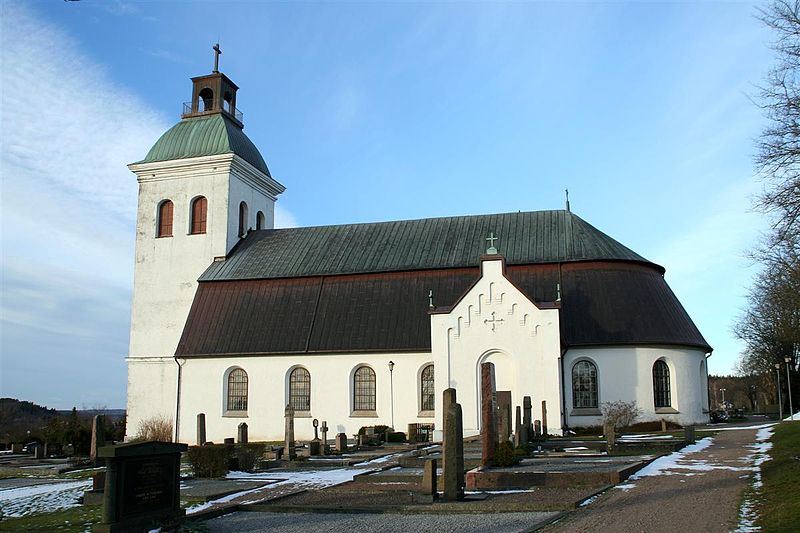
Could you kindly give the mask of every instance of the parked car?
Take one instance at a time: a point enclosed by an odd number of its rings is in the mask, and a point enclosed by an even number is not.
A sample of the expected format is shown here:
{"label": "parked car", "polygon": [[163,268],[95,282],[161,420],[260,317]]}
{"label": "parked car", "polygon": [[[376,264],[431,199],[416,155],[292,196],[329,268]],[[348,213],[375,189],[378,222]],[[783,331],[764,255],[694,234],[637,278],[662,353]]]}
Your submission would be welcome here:
{"label": "parked car", "polygon": [[27,443],[23,448],[23,453],[33,453],[35,447],[41,445],[41,443],[34,441]]}
{"label": "parked car", "polygon": [[714,410],[716,411],[711,411],[710,415],[710,419],[711,423],[720,423],[728,421],[729,417],[728,413],[723,410]]}

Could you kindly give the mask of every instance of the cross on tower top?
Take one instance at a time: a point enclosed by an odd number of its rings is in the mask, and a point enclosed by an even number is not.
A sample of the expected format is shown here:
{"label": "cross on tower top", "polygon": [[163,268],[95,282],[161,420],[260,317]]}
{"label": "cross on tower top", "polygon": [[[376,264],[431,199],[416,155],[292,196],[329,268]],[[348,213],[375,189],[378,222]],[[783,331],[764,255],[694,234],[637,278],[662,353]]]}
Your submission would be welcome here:
{"label": "cross on tower top", "polygon": [[490,255],[497,254],[498,252],[494,245],[494,241],[498,240],[498,238],[494,236],[494,232],[491,232],[489,238],[488,236],[485,240],[489,242],[490,243],[490,247],[486,250],[486,253]]}
{"label": "cross on tower top", "polygon": [[219,72],[219,57],[222,53],[222,52],[219,46],[219,43],[217,43],[212,47],[215,53],[215,60],[213,72],[215,73]]}

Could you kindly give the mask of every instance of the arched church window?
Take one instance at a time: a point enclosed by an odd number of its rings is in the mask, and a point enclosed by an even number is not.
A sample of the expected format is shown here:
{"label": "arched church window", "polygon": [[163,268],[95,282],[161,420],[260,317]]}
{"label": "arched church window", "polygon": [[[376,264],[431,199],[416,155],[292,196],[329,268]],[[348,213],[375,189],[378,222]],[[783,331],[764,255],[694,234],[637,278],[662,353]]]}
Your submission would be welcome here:
{"label": "arched church window", "polygon": [[657,360],[653,367],[653,375],[654,403],[656,408],[671,406],[670,375],[668,366],[666,362],[662,360]]}
{"label": "arched church window", "polygon": [[207,199],[201,196],[193,200],[191,208],[191,234],[206,234],[207,207]]}
{"label": "arched church window", "polygon": [[226,91],[224,94],[223,99],[223,106],[224,110],[230,113],[233,113],[232,108],[232,96],[230,92]]}
{"label": "arched church window", "polygon": [[169,200],[164,200],[159,205],[158,211],[157,232],[157,237],[171,237],[173,234],[173,203]]}
{"label": "arched church window", "polygon": [[240,368],[235,368],[228,374],[227,381],[227,396],[226,409],[229,411],[246,411],[248,406],[248,377],[246,372]]}
{"label": "arched church window", "polygon": [[265,217],[263,212],[258,210],[256,218],[256,229],[259,230],[265,229]]}
{"label": "arched church window", "polygon": [[596,365],[589,361],[584,360],[578,362],[573,365],[572,372],[572,388],[573,408],[598,408],[597,378],[597,370]]}
{"label": "arched church window", "polygon": [[238,233],[239,237],[244,237],[248,229],[247,220],[248,222],[248,207],[246,203],[242,201],[239,206],[239,231]]}
{"label": "arched church window", "polygon": [[353,411],[376,411],[376,380],[374,371],[370,367],[362,366],[357,369],[354,375],[354,386]]}
{"label": "arched church window", "polygon": [[310,373],[304,368],[298,367],[291,372],[289,380],[289,402],[295,411],[310,411],[311,387],[311,380]]}
{"label": "arched church window", "polygon": [[207,111],[211,111],[214,106],[213,100],[214,96],[213,91],[209,88],[204,88],[199,92],[198,111],[202,112]]}
{"label": "arched church window", "polygon": [[430,364],[424,367],[420,375],[420,411],[433,411],[435,407],[434,374],[434,364]]}

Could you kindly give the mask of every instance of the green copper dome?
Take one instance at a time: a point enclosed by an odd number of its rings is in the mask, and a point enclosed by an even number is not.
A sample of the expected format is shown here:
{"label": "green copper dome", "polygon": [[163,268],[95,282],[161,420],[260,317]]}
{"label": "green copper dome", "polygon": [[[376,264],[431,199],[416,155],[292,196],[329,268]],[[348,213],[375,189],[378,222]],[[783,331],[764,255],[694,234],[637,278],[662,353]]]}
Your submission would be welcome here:
{"label": "green copper dome", "polygon": [[206,116],[185,118],[163,134],[140,163],[147,163],[230,153],[236,154],[259,170],[271,177],[269,170],[263,158],[256,147],[237,124],[226,117],[224,113],[216,113]]}

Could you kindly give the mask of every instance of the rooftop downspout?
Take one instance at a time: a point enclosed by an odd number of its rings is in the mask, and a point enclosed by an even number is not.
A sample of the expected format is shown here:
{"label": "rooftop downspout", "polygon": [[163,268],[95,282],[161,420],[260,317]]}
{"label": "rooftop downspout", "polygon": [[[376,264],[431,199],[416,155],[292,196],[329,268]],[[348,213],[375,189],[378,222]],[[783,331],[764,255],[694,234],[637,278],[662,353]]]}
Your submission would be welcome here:
{"label": "rooftop downspout", "polygon": [[187,359],[180,357],[180,359],[177,355],[173,357],[178,367],[177,377],[176,398],[175,428],[175,433],[174,442],[179,442],[178,438],[179,434],[180,418],[180,407],[181,389],[182,367],[185,363]]}

